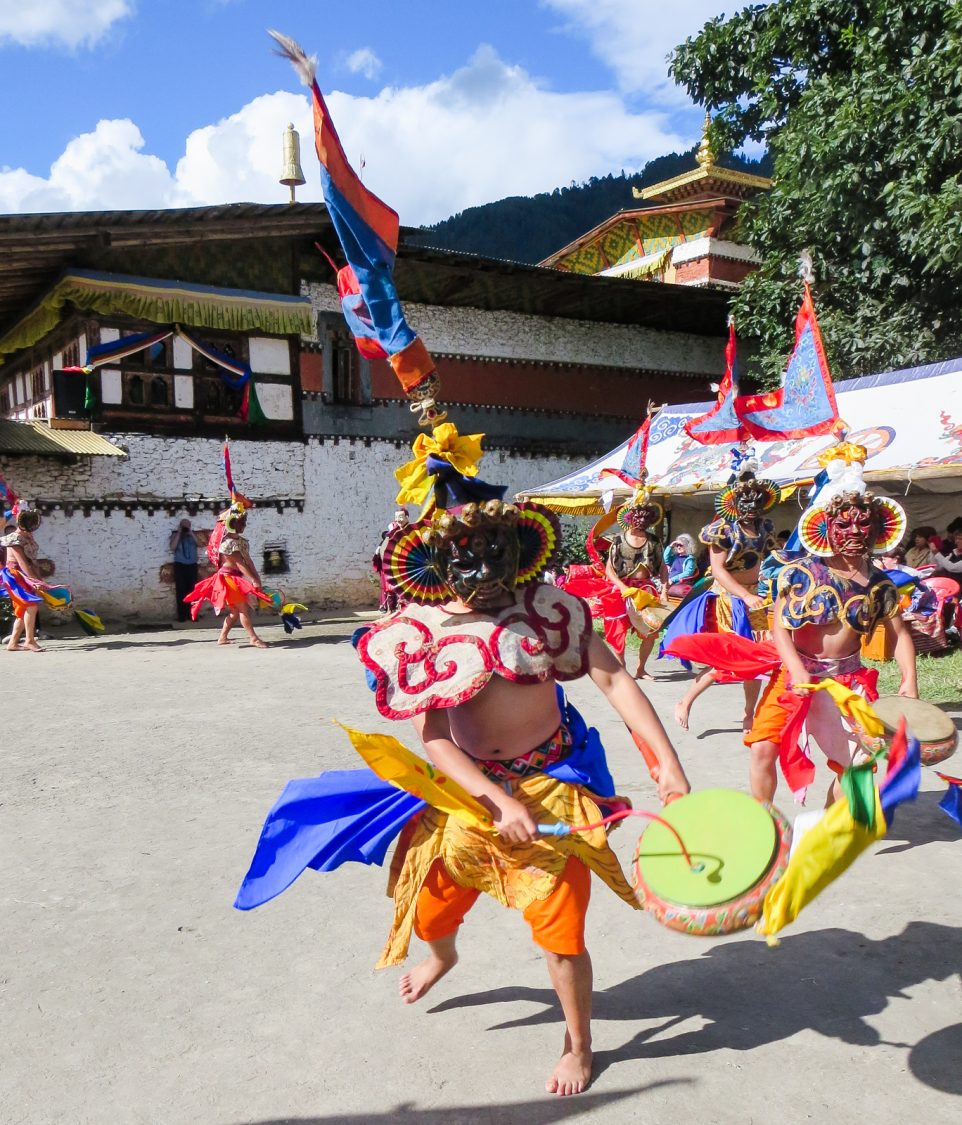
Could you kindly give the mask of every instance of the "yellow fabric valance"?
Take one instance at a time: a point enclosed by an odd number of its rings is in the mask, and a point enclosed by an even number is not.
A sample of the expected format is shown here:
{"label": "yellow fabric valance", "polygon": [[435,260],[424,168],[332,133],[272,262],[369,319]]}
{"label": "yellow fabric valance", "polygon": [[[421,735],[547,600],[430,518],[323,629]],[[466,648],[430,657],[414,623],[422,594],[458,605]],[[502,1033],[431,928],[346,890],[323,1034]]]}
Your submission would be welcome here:
{"label": "yellow fabric valance", "polygon": [[75,270],[65,275],[0,341],[0,364],[6,356],[36,343],[59,324],[65,305],[71,303],[84,310],[104,316],[121,314],[158,324],[176,324],[240,332],[257,331],[272,335],[310,334],[313,330],[311,303],[307,297],[218,288],[177,281]]}

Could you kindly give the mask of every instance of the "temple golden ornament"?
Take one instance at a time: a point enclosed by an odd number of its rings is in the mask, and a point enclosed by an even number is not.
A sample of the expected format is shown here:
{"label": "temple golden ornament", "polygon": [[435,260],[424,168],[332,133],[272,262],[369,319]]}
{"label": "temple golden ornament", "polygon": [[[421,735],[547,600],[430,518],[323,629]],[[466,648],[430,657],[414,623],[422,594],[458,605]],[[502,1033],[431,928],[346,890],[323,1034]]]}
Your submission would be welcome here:
{"label": "temple golden ornament", "polygon": [[289,123],[284,133],[283,140],[283,158],[282,173],[278,183],[289,187],[290,191],[289,204],[295,204],[295,188],[306,183],[300,160],[300,140],[299,135],[293,124]]}
{"label": "temple golden ornament", "polygon": [[771,179],[719,166],[709,135],[711,117],[706,114],[701,141],[695,155],[695,168],[644,189],[632,188],[634,198],[644,201],[640,207],[619,212],[539,264],[568,272],[734,290],[757,267],[757,256],[740,239],[736,214],[744,201],[771,188]]}

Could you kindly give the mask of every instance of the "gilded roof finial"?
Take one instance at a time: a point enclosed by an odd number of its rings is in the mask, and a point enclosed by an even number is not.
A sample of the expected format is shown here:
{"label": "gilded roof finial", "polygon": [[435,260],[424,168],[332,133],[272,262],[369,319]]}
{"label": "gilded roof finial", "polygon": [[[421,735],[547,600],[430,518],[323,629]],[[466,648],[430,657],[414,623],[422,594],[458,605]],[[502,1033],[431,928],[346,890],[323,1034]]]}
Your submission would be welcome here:
{"label": "gilded roof finial", "polygon": [[695,157],[697,164],[706,171],[710,170],[714,166],[715,160],[715,155],[711,147],[709,136],[709,128],[711,124],[711,119],[710,112],[706,111],[701,141]]}

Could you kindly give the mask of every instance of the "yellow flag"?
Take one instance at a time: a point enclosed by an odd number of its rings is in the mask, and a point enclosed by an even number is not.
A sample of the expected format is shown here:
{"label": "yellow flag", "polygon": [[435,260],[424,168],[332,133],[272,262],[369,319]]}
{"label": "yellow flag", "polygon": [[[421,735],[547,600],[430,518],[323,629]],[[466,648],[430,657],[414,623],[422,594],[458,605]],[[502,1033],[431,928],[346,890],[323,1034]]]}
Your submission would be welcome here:
{"label": "yellow flag", "polygon": [[419,798],[441,811],[456,816],[471,827],[486,829],[494,828],[491,819],[484,807],[463,788],[428,762],[412,752],[392,736],[366,733],[354,730],[339,723],[348,735],[355,749],[378,777]]}
{"label": "yellow flag", "polygon": [[413,458],[394,472],[400,488],[396,498],[399,504],[424,504],[430,495],[432,486],[431,477],[427,469],[428,456],[432,456],[448,462],[459,473],[465,476],[475,476],[478,471],[477,465],[482,455],[481,442],[484,434],[460,435],[454,424],[445,422],[435,427],[431,436],[419,433],[412,445]]}
{"label": "yellow flag", "polygon": [[650,606],[656,604],[661,604],[660,598],[647,589],[639,588],[632,591],[630,597],[637,611],[641,611]]}
{"label": "yellow flag", "polygon": [[872,843],[885,835],[887,827],[877,788],[875,792],[876,811],[874,827],[868,828],[856,822],[852,816],[846,799],[839,800],[828,809],[822,819],[803,836],[790,860],[785,872],[767,893],[763,905],[763,917],[756,927],[759,933],[771,937],[795,919],[800,911],[837,877]]}
{"label": "yellow flag", "polygon": [[849,718],[870,737],[878,737],[884,733],[885,728],[868,701],[862,696],[833,679],[828,678],[816,683],[810,683],[795,685],[799,688],[810,690],[827,690],[841,713]]}

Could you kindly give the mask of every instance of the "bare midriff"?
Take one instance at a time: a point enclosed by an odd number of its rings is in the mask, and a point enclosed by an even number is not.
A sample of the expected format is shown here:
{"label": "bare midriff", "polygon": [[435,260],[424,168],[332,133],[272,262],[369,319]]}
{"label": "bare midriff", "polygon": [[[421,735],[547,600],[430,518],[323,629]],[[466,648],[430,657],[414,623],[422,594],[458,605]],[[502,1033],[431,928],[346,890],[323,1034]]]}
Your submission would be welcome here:
{"label": "bare midriff", "polygon": [[554,682],[525,685],[510,682],[495,674],[483,689],[469,700],[448,710],[448,720],[452,739],[464,752],[475,758],[511,760],[543,744],[557,731],[560,721]]}
{"label": "bare midriff", "polygon": [[853,655],[859,651],[861,640],[860,636],[840,620],[828,625],[805,625],[793,632],[793,641],[798,652],[802,655],[818,660],[839,660]]}
{"label": "bare midriff", "polygon": [[735,582],[746,589],[757,584],[760,572],[761,564],[759,563],[749,570],[730,570],[729,573]]}

